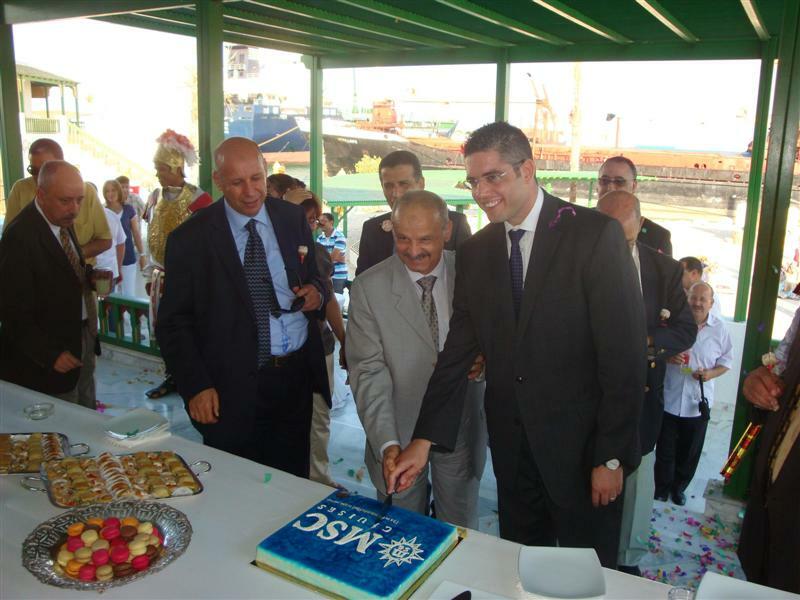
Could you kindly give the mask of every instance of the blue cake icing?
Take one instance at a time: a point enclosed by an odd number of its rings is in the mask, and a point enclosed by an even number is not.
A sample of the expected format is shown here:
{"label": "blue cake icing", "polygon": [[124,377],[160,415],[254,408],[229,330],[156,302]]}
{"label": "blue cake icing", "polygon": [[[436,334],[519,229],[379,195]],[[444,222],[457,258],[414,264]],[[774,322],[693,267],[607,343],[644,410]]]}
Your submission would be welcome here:
{"label": "blue cake icing", "polygon": [[261,542],[258,547],[256,560],[258,564],[267,566],[337,595],[349,598],[398,598],[443,554],[457,542],[457,532],[454,526],[399,508],[391,507],[383,519],[377,521],[381,507],[377,501],[360,496],[334,492]]}

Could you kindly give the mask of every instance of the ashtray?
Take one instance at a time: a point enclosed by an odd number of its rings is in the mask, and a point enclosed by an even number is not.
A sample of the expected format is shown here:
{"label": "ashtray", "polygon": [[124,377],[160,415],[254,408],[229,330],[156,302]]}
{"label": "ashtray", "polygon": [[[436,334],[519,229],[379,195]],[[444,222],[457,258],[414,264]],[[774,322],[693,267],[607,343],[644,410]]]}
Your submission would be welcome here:
{"label": "ashtray", "polygon": [[50,402],[43,402],[26,406],[23,411],[28,418],[34,420],[42,420],[47,418],[53,414],[54,410],[54,403]]}

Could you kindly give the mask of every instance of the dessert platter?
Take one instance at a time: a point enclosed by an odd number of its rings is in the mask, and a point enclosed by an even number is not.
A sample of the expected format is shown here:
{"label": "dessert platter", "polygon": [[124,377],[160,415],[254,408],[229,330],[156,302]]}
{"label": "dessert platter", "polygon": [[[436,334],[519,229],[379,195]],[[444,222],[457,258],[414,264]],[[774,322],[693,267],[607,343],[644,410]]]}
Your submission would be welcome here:
{"label": "dessert platter", "polygon": [[25,488],[34,491],[46,491],[52,504],[64,508],[111,502],[117,500],[152,500],[200,494],[204,487],[198,478],[199,474],[209,471],[212,466],[206,461],[195,461],[190,467],[180,455],[170,451],[151,451],[117,455],[105,452],[95,457],[78,458],[70,457],[50,460],[42,463],[39,477],[25,477],[20,483]]}
{"label": "dessert platter", "polygon": [[324,594],[337,598],[406,599],[446,557],[459,542],[459,530],[452,525],[396,507],[386,508],[376,500],[343,492],[335,492],[304,512],[261,542],[257,549],[255,565]]}
{"label": "dessert platter", "polygon": [[63,458],[69,456],[80,456],[86,454],[90,449],[88,445],[83,443],[71,444],[65,434],[54,432],[34,432],[30,433],[0,433],[0,474],[33,473],[39,472],[42,462]]}
{"label": "dessert platter", "polygon": [[126,584],[163,569],[185,551],[191,539],[192,527],[186,516],[176,509],[163,503],[131,501],[120,501],[74,509],[41,523],[24,541],[22,549],[22,565],[43,583],[65,588],[102,591],[107,588]]}

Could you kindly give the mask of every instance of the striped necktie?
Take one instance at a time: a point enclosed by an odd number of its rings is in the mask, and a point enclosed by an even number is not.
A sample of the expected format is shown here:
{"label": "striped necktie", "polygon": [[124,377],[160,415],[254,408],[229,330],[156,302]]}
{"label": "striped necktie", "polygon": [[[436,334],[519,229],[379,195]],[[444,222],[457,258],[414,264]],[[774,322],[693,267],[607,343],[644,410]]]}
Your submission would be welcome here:
{"label": "striped necktie", "polygon": [[244,226],[248,231],[248,237],[245,248],[243,266],[255,314],[258,337],[258,363],[259,367],[263,365],[271,353],[270,316],[280,317],[280,313],[272,279],[267,263],[265,249],[261,238],[256,229],[256,220],[252,219]]}
{"label": "striped necktie", "polygon": [[87,311],[87,323],[90,331],[93,335],[97,333],[97,308],[94,296],[92,292],[91,287],[86,280],[86,276],[84,268],[73,246],[68,228],[61,227],[59,234],[60,242],[68,260],[80,283],[83,297]]}

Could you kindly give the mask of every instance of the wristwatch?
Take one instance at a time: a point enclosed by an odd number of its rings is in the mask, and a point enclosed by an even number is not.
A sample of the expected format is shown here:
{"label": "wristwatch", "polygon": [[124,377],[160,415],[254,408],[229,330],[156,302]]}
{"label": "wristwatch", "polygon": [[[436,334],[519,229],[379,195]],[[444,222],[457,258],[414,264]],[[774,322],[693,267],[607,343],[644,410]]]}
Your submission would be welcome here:
{"label": "wristwatch", "polygon": [[617,470],[620,466],[620,462],[619,460],[614,458],[607,461],[606,461],[605,465],[609,470],[613,471]]}

